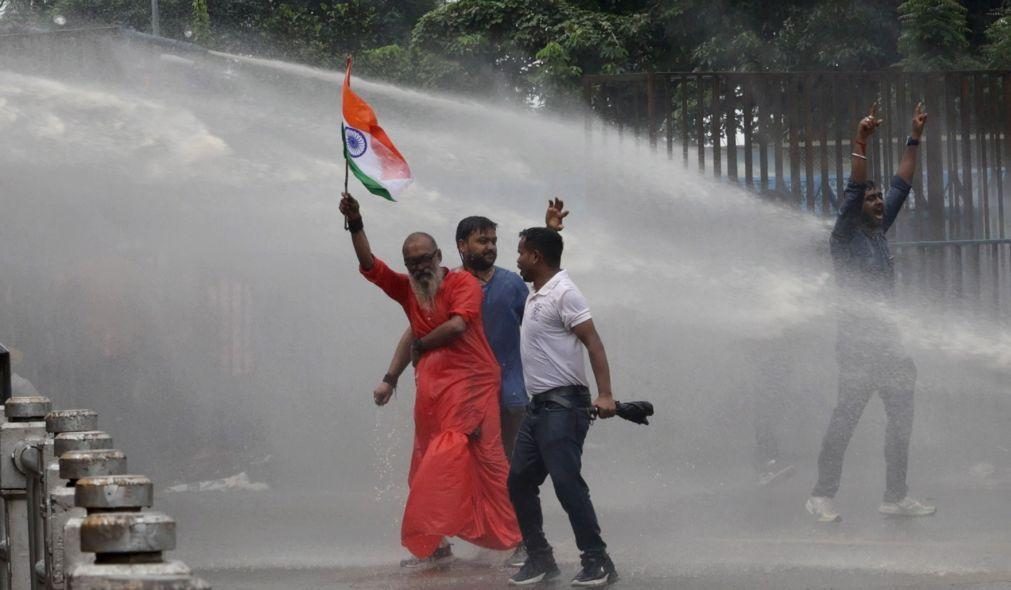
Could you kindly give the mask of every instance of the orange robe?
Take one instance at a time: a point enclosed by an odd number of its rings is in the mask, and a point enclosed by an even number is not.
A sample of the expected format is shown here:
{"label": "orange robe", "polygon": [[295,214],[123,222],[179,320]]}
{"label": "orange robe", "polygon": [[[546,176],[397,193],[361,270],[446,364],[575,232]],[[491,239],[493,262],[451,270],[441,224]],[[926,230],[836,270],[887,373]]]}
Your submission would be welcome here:
{"label": "orange robe", "polygon": [[467,323],[467,330],[447,346],[424,352],[416,369],[415,436],[409,478],[409,492],[402,525],[402,544],[414,555],[427,558],[435,551],[443,537],[455,536],[482,547],[501,550],[516,547],[521,538],[506,486],[509,467],[502,450],[499,408],[500,368],[484,335],[481,314],[482,291],[478,280],[464,271],[447,271],[432,308],[422,309],[405,274],[397,273],[376,257],[373,267],[362,274],[400,304],[407,315],[415,338],[421,338],[456,314]]}

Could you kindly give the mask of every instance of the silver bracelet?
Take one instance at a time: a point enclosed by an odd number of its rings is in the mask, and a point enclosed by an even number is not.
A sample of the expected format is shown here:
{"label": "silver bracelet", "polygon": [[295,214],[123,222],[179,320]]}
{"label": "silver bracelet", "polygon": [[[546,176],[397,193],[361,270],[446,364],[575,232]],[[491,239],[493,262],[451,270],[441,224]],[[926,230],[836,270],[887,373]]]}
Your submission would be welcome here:
{"label": "silver bracelet", "polygon": [[866,161],[867,159],[867,157],[863,155],[854,152],[850,154],[852,155],[850,156],[855,157],[862,159]]}

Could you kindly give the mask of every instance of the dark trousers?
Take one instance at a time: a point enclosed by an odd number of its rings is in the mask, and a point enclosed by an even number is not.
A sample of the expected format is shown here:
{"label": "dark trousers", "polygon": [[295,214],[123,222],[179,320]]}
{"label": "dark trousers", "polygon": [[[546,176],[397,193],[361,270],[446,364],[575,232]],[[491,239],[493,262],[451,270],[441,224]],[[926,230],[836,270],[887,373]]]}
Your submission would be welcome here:
{"label": "dark trousers", "polygon": [[884,453],[886,462],[886,489],[883,501],[896,502],[904,498],[907,492],[906,480],[910,439],[913,421],[916,368],[912,360],[902,355],[885,352],[879,353],[872,349],[856,352],[840,352],[840,368],[838,402],[833,412],[818,459],[819,479],[812,495],[834,497],[839,489],[845,451],[863,411],[872,394],[877,391],[883,401],[887,418]]}
{"label": "dark trousers", "polygon": [[526,410],[525,406],[508,406],[500,408],[501,432],[503,446],[507,460],[511,462],[513,452],[519,429],[525,416]]}
{"label": "dark trousers", "polygon": [[515,446],[508,481],[509,492],[528,553],[532,556],[551,555],[552,550],[543,532],[543,518],[538,489],[547,476],[551,476],[556,495],[567,514],[578,546],[584,559],[602,557],[606,551],[587,485],[581,475],[581,460],[583,444],[591,421],[589,416],[590,396],[585,387],[550,390],[555,395],[561,395],[573,407],[567,408],[552,402],[543,402],[535,396],[520,427]]}

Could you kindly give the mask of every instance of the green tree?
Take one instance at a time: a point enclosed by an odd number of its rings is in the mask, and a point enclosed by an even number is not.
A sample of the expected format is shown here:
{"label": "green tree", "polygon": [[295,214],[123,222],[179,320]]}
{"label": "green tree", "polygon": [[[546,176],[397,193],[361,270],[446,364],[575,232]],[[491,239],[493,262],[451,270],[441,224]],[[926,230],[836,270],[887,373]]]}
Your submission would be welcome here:
{"label": "green tree", "polygon": [[438,55],[472,74],[456,85],[456,89],[476,91],[489,88],[504,89],[517,101],[546,100],[560,88],[572,88],[582,73],[641,71],[651,65],[653,49],[664,45],[659,29],[650,16],[651,2],[603,2],[552,0],[460,0],[440,6],[422,17],[414,27],[412,45],[417,51]]}
{"label": "green tree", "polygon": [[969,54],[970,45],[968,39],[967,9],[955,0],[905,0],[898,8],[901,30],[898,42],[898,49],[903,61],[899,63],[904,69],[917,71],[946,70],[975,67],[977,64]]}
{"label": "green tree", "polygon": [[[819,0],[772,3],[735,2],[719,2],[712,6],[698,5],[690,7],[705,38],[687,42],[696,47],[691,57],[695,68],[712,70],[764,71],[833,70],[863,70],[884,68],[898,59],[895,40],[898,22],[894,4],[880,0]],[[692,32],[684,30],[681,34],[690,40]]]}
{"label": "green tree", "polygon": [[1011,6],[1006,6],[998,11],[997,17],[986,30],[987,45],[984,46],[983,51],[987,66],[996,69],[1011,69]]}
{"label": "green tree", "polygon": [[793,9],[774,39],[781,68],[788,71],[821,70],[876,70],[886,68],[897,60],[896,37],[899,19],[893,2],[849,0],[823,0],[809,10]]}
{"label": "green tree", "polygon": [[205,44],[210,41],[210,18],[206,0],[193,0],[191,29],[192,31],[192,38],[195,42]]}

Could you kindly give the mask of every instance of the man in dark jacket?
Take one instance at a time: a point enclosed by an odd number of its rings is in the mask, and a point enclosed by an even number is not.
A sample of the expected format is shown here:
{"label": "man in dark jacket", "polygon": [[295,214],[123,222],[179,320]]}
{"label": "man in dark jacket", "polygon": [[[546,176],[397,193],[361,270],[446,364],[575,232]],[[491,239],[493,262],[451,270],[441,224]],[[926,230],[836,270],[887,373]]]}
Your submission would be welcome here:
{"label": "man in dark jacket", "polygon": [[887,417],[885,441],[886,489],[879,512],[886,515],[921,516],[933,514],[936,508],[907,496],[906,476],[913,415],[913,398],[916,374],[915,365],[902,348],[897,325],[888,315],[887,307],[894,297],[894,269],[885,234],[894,222],[910,191],[920,141],[927,117],[921,104],[916,104],[911,130],[899,168],[883,199],[881,189],[867,181],[866,143],[881,122],[877,115],[877,105],[872,106],[869,115],[861,120],[853,144],[851,176],[831,235],[830,246],[840,293],[837,353],[839,368],[838,400],[823,442],[818,462],[819,480],[805,506],[819,522],[836,522],[842,520],[831,501],[839,487],[845,451],[865,406],[875,391],[882,397]]}

